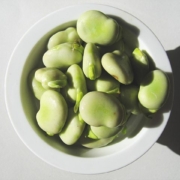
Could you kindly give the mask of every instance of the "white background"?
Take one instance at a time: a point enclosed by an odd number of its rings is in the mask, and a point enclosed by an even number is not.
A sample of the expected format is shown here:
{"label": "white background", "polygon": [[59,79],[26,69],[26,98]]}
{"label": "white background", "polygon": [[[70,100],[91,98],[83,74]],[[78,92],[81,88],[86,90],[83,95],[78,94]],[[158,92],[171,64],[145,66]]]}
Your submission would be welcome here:
{"label": "white background", "polygon": [[[179,96],[180,87],[179,79],[180,73],[180,0],[94,0],[23,0],[0,0],[0,83],[0,166],[0,180],[84,180],[142,180],[180,180],[180,94]],[[15,46],[24,33],[37,21],[46,15],[58,9],[71,5],[83,3],[98,3],[113,6],[126,11],[135,16],[145,23],[155,34],[159,39],[167,53],[171,63],[174,74],[175,96],[173,109],[168,123],[163,133],[159,139],[149,151],[135,162],[121,169],[109,173],[97,175],[80,175],[62,171],[47,164],[34,155],[21,141],[15,132],[8,117],[4,100],[4,85],[6,68],[11,54]]]}

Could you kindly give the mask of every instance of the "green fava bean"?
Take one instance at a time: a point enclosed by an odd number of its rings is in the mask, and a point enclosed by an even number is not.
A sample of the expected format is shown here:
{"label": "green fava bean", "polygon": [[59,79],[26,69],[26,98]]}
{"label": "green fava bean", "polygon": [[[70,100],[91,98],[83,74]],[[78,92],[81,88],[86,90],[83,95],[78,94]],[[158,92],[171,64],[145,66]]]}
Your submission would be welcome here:
{"label": "green fava bean", "polygon": [[87,89],[86,84],[85,77],[82,70],[79,65],[75,64],[72,64],[67,70],[66,74],[68,79],[68,83],[66,87],[63,90],[64,97],[70,102],[75,103],[74,107],[74,111],[77,112],[79,107],[79,104],[83,96],[87,93]]}
{"label": "green fava bean", "polygon": [[125,117],[126,112],[124,107],[114,96],[103,92],[93,91],[92,92],[88,92],[87,94],[83,96],[82,100],[80,102],[79,111],[82,118],[85,122],[91,126],[105,126],[111,128],[115,127],[121,124]]}
{"label": "green fava bean", "polygon": [[59,134],[62,129],[66,121],[68,112],[68,108],[66,102],[61,94],[53,90],[46,90],[41,97],[40,102],[40,108],[36,116],[37,122],[40,128],[45,131],[48,135],[52,136],[55,134]]}
{"label": "green fava bean", "polygon": [[56,46],[52,48],[45,52],[45,53],[43,56],[43,62],[46,67],[50,67],[57,68],[62,70],[67,69],[70,65],[75,64],[77,64],[81,62],[83,57],[83,53],[84,49],[82,45],[78,43],[72,43],[68,42],[70,43],[64,43]]}
{"label": "green fava bean", "polygon": [[132,113],[133,114],[139,114],[141,112],[139,108],[139,103],[138,99],[139,87],[135,86],[137,85],[135,85],[130,84],[132,85],[125,86],[127,85],[123,85],[121,86],[120,101],[125,107],[127,111]]}
{"label": "green fava bean", "polygon": [[38,81],[36,80],[35,75],[35,71],[37,70],[35,70],[31,72],[29,76],[30,83],[32,91],[35,97],[36,97],[39,101],[42,95],[42,94],[47,90],[43,88],[42,84]]}
{"label": "green fava bean", "polygon": [[73,109],[69,109],[68,114],[67,120],[65,125],[59,135],[60,139],[66,144],[68,145],[72,145],[76,143],[80,137],[83,132],[84,129],[86,124],[79,116],[79,113],[75,113]]}
{"label": "green fava bean", "polygon": [[81,39],[87,43],[93,43],[99,45],[108,45],[112,44],[118,40],[122,37],[122,29],[118,23],[113,19],[101,12],[96,10],[90,10],[85,12],[78,18],[77,23],[77,31]]}
{"label": "green fava bean", "polygon": [[159,70],[153,70],[147,74],[143,80],[140,85],[140,89],[138,95],[139,103],[140,101],[141,105],[148,109],[155,110],[160,108],[164,103],[167,97],[168,93],[168,79],[166,75],[163,71]]}
{"label": "green fava bean", "polygon": [[84,49],[83,62],[83,71],[86,77],[92,80],[94,80],[98,78],[101,74],[102,70],[100,56],[99,50],[96,46],[96,45],[92,43],[88,43],[88,45],[87,43]]}
{"label": "green fava bean", "polygon": [[60,44],[68,42],[81,42],[81,40],[77,32],[76,28],[72,27],[70,27],[62,31],[60,31],[51,36],[48,42],[48,46],[47,44],[48,49],[50,49]]}
{"label": "green fava bean", "polygon": [[126,85],[131,83],[132,82],[134,77],[130,61],[127,55],[119,51],[115,51],[111,53],[107,53],[103,55],[101,62],[103,67],[107,73],[108,73],[121,83]]}
{"label": "green fava bean", "polygon": [[100,139],[107,138],[117,135],[117,133],[119,133],[122,128],[122,126],[114,127],[115,128],[110,128],[103,126],[98,127],[90,126],[91,129],[94,134]]}
{"label": "green fava bean", "polygon": [[104,74],[104,72],[100,77],[95,80],[87,80],[87,86],[90,91],[98,91],[105,92],[111,94],[119,94],[120,92],[120,83],[118,81],[108,74]]}
{"label": "green fava bean", "polygon": [[138,48],[137,48],[133,51],[131,60],[133,69],[134,71],[134,77],[137,83],[140,84],[145,75],[149,72],[149,63],[147,55],[142,51]]}
{"label": "green fava bean", "polygon": [[38,80],[42,84],[43,88],[48,89],[53,89],[62,88],[66,86],[67,82],[67,78],[65,74],[61,71],[59,69],[53,68],[42,68],[38,69],[35,73],[35,77],[37,81]]}

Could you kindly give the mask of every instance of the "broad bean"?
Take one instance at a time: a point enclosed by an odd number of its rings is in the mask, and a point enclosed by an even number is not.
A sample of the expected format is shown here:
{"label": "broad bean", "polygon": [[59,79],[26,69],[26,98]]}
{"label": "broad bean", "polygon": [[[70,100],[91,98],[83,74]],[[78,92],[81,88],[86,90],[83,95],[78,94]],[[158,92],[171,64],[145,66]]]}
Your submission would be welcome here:
{"label": "broad bean", "polygon": [[82,70],[79,65],[75,64],[72,64],[67,70],[66,75],[68,79],[68,83],[66,87],[64,88],[62,93],[63,93],[66,99],[70,102],[74,104],[75,103],[74,107],[74,111],[77,112],[79,107],[79,104],[82,98],[87,92],[87,90],[85,78]]}
{"label": "broad bean", "polygon": [[86,77],[92,80],[94,80],[98,78],[101,74],[102,71],[101,62],[99,49],[97,48],[95,44],[91,43],[87,43],[84,49],[83,61],[82,68],[84,73]]}
{"label": "broad bean", "polygon": [[42,68],[38,69],[35,73],[35,76],[36,80],[40,82],[42,85],[44,89],[56,89],[65,87],[67,83],[67,78],[65,74],[61,71],[59,69],[53,68]]}
{"label": "broad bean", "polygon": [[75,113],[73,109],[74,108],[72,108],[68,110],[68,115],[66,123],[59,135],[60,138],[64,143],[68,145],[72,145],[76,143],[80,137],[83,132],[84,129],[86,124],[85,123],[79,116],[79,113]]}
{"label": "broad bean", "polygon": [[112,18],[99,11],[95,10],[85,11],[78,19],[77,22],[77,31],[81,39],[87,43],[93,43],[99,45],[110,45],[122,38],[122,27]]}
{"label": "broad bean", "polygon": [[45,52],[45,53],[43,56],[43,62],[46,67],[51,67],[58,68],[62,70],[67,69],[70,65],[75,64],[77,64],[81,62],[83,57],[83,53],[84,49],[82,45],[78,43],[72,43],[68,42],[70,43],[63,43],[52,48]]}
{"label": "broad bean", "polygon": [[33,70],[30,74],[29,77],[31,89],[35,97],[36,97],[39,101],[42,95],[46,90],[45,88],[44,90],[44,88],[40,82],[36,80],[35,75],[35,71],[37,70]]}
{"label": "broad bean", "polygon": [[138,94],[138,98],[141,104],[141,105],[150,110],[156,110],[160,108],[164,103],[167,97],[168,93],[168,79],[166,74],[160,70],[153,70],[147,74],[143,80],[140,85],[140,89]]}
{"label": "broad bean", "polygon": [[111,53],[108,53],[104,54],[101,61],[102,63],[103,68],[112,76],[121,83],[126,85],[132,83],[134,77],[130,61],[128,57],[125,53],[121,53],[120,51],[115,51]]}
{"label": "broad bean", "polygon": [[66,121],[68,110],[67,104],[65,100],[61,94],[53,90],[46,90],[41,97],[40,102],[40,108],[36,116],[37,122],[40,128],[45,131],[48,135],[52,136],[55,134],[59,134],[62,129]]}
{"label": "broad bean", "polygon": [[82,118],[85,122],[91,126],[105,126],[111,128],[115,127],[121,124],[121,123],[124,119],[126,114],[124,106],[113,96],[104,92],[92,91],[93,92],[88,92],[82,99],[80,102],[79,111]]}
{"label": "broad bean", "polygon": [[60,44],[68,42],[79,42],[80,44],[81,40],[79,36],[75,27],[68,27],[68,28],[62,31],[60,31],[52,35],[49,40],[47,46],[48,49],[50,49]]}

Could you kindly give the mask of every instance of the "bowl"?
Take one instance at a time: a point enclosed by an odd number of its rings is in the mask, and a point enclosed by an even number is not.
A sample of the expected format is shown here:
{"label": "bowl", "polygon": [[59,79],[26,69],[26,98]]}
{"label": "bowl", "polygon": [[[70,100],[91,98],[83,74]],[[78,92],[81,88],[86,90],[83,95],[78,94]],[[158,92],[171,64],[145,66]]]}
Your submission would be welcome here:
{"label": "bowl", "polygon": [[65,171],[83,174],[93,174],[104,173],[119,169],[131,163],[143,155],[157,140],[163,131],[168,121],[170,115],[172,102],[172,90],[173,84],[170,85],[171,89],[168,101],[162,109],[151,119],[146,118],[142,115],[134,116],[129,119],[127,126],[127,134],[119,136],[115,141],[106,147],[90,149],[77,146],[73,147],[64,145],[59,139],[49,137],[43,132],[40,129],[37,125],[35,116],[36,112],[33,99],[27,80],[29,72],[38,65],[38,63],[42,60],[42,56],[46,49],[46,45],[50,36],[56,32],[70,26],[74,26],[78,17],[84,12],[88,10],[98,10],[116,19],[124,27],[124,39],[134,47],[138,47],[147,51],[149,56],[153,61],[156,67],[167,73],[171,80],[172,74],[172,70],[166,53],[158,39],[147,26],[131,14],[117,8],[99,4],[81,4],[67,7],[56,11],[48,15],[39,21],[29,29],[19,41],[12,54],[7,69],[5,83],[5,100],[8,114],[11,122],[16,132],[25,145],[36,155],[43,160],[53,166]]}

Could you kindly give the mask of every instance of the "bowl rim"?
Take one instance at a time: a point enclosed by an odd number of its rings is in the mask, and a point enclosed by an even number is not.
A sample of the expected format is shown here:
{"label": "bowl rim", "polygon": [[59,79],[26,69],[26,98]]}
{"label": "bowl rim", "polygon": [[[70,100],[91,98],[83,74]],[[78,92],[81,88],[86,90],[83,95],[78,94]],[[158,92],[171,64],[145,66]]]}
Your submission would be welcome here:
{"label": "bowl rim", "polygon": [[[51,147],[47,147],[47,144],[40,139],[36,138],[36,134],[29,125],[28,122],[24,122],[23,121],[21,125],[16,119],[26,119],[26,117],[23,113],[23,109],[21,103],[19,91],[20,87],[20,81],[23,68],[23,60],[21,60],[22,64],[20,62],[17,67],[15,61],[20,57],[22,58],[27,56],[29,52],[29,49],[22,53],[21,50],[25,48],[23,48],[23,43],[27,43],[28,38],[32,37],[34,33],[40,38],[42,31],[40,29],[43,25],[50,21],[50,19],[58,14],[63,14],[68,15],[71,9],[71,12],[76,11],[76,16],[86,10],[95,9],[109,13],[111,12],[113,14],[118,13],[125,16],[131,24],[137,24],[142,27],[146,30],[145,34],[141,34],[142,37],[148,34],[151,38],[151,41],[155,40],[156,44],[155,46],[159,49],[163,58],[164,58],[167,65],[167,71],[172,73],[172,69],[167,56],[165,52],[163,47],[160,42],[151,30],[143,23],[138,19],[129,13],[123,10],[107,5],[91,3],[85,3],[83,4],[73,5],[62,8],[55,11],[49,14],[42,18],[38,21],[24,34],[15,47],[9,60],[6,72],[5,79],[5,102],[8,115],[10,119],[12,125],[17,134],[24,144],[37,156],[44,161],[53,166],[63,170],[75,173],[84,174],[97,174],[104,173],[116,170],[126,166],[133,162],[143,155],[144,153],[148,151],[157,140],[163,131],[168,121],[169,116],[171,111],[163,113],[164,119],[160,126],[153,128],[149,131],[146,127],[141,130],[141,135],[136,143],[132,144],[130,148],[126,148],[126,150],[118,152],[112,154],[107,156],[87,158],[72,156],[61,152]],[[34,41],[30,40],[28,47],[30,48],[34,46]],[[55,22],[51,22],[49,29],[46,30],[47,32],[53,27]],[[71,18],[67,18],[62,20],[64,22],[68,21]],[[42,152],[43,147],[48,149],[43,151]],[[48,152],[54,152],[47,156]],[[143,135],[145,135],[146,139],[142,138]],[[57,154],[61,158],[56,158]],[[62,161],[57,163],[57,159]],[[19,107],[18,113],[17,111],[17,107]],[[15,93],[17,96],[13,97]],[[11,91],[13,86],[13,92]],[[34,137],[36,140],[34,143]],[[19,66],[21,67],[19,71]],[[16,73],[16,76],[13,74]],[[39,143],[41,146],[40,148]]]}

